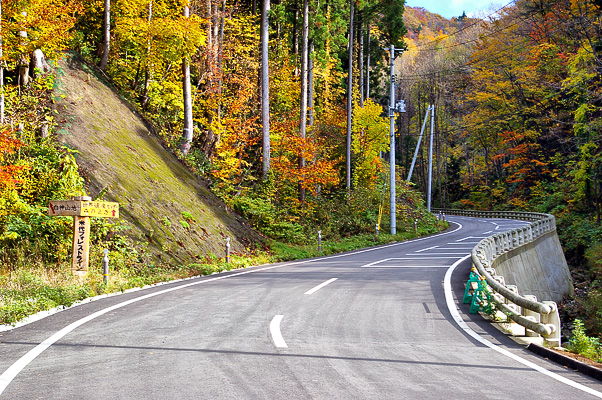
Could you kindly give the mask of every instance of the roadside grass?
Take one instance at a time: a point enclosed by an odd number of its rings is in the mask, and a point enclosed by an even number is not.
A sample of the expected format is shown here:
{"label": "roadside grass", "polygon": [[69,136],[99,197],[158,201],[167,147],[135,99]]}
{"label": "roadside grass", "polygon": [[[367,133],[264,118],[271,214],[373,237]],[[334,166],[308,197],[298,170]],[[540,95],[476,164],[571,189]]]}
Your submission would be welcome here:
{"label": "roadside grass", "polygon": [[205,258],[205,262],[174,266],[155,266],[124,263],[119,252],[110,252],[108,257],[114,261],[110,264],[109,284],[103,282],[101,255],[102,251],[99,247],[92,249],[90,270],[85,278],[74,276],[71,272],[70,263],[66,261],[58,263],[49,268],[38,263],[20,267],[0,273],[0,325],[14,325],[31,315],[58,307],[68,307],[87,298],[99,295],[120,292],[133,288],[141,287],[174,280],[206,275],[253,266],[279,262],[297,260],[345,252],[394,242],[398,242],[442,231],[449,226],[445,223],[438,226],[424,227],[419,228],[418,236],[414,231],[401,232],[396,235],[382,234],[378,236],[367,234],[354,236],[331,241],[325,239],[322,243],[322,251],[318,252],[317,237],[313,244],[295,245],[274,241],[269,243],[271,251],[244,255],[232,253],[229,264],[223,258],[209,253]]}

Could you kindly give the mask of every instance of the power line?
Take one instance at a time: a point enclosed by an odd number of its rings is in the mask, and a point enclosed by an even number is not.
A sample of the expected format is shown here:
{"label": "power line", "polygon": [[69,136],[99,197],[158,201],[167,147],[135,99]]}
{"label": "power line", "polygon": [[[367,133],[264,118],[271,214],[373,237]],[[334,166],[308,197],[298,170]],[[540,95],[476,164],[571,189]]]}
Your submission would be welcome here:
{"label": "power line", "polygon": [[[498,51],[489,55],[490,56],[476,59],[449,69],[419,74],[406,75],[401,77],[397,77],[397,81],[412,81],[416,78],[423,78],[451,74],[462,70],[469,67],[477,67],[481,63],[498,59],[503,54],[515,49],[520,48],[524,49],[533,39],[529,37],[519,42],[508,47],[505,47]],[[556,27],[548,33],[554,34],[560,31],[561,27]]]}
{"label": "power line", "polygon": [[[451,36],[456,35],[465,30],[475,26],[483,21],[482,19],[478,19],[478,20],[471,24],[460,29],[459,30],[448,35],[448,37]],[[513,0],[508,3],[494,12],[490,14],[486,17],[484,18],[488,18],[498,13],[504,9],[517,1],[518,0]],[[443,38],[439,39],[436,39],[418,46],[416,47],[424,47],[429,45],[429,44],[437,42],[443,40]]]}

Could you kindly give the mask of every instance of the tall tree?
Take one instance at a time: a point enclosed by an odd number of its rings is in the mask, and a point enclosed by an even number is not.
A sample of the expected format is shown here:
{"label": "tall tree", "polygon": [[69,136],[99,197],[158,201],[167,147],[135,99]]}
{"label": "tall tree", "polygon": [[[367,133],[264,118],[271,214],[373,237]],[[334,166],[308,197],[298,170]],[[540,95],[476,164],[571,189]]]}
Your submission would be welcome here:
{"label": "tall tree", "polygon": [[263,0],[261,11],[261,78],[261,117],[262,127],[263,149],[263,178],[267,180],[270,168],[270,134],[269,89],[269,59],[268,55],[269,47],[269,18],[270,0]]}
{"label": "tall tree", "polygon": [[[193,125],[192,104],[191,89],[189,56],[185,54],[182,63],[183,105],[184,103],[184,121],[182,139],[180,150],[183,155],[187,155],[190,149],[193,138]],[[185,18],[189,18],[190,14],[189,7],[187,4],[184,8],[183,15]]]}
{"label": "tall tree", "polygon": [[[308,64],[309,32],[309,0],[304,0],[302,12],[303,16],[302,23],[302,40],[301,63],[301,83],[300,116],[300,134],[301,138],[306,138],[307,116],[308,92]],[[299,192],[299,197],[301,201],[305,201],[305,189],[303,184],[301,181]],[[299,167],[302,171],[305,167],[305,158],[301,155],[299,158]]]}
{"label": "tall tree", "polygon": [[109,57],[110,45],[110,20],[111,20],[110,16],[111,0],[104,0],[104,16],[103,21],[104,19],[103,42],[103,52],[100,64],[100,68],[105,72],[107,67]]}
{"label": "tall tree", "polygon": [[346,163],[346,188],[351,189],[351,155],[352,133],[352,122],[353,100],[353,52],[354,32],[353,28],[354,10],[354,0],[350,0],[350,9],[348,41],[348,54],[349,62],[347,86],[347,123],[346,146],[346,151],[345,155]]}

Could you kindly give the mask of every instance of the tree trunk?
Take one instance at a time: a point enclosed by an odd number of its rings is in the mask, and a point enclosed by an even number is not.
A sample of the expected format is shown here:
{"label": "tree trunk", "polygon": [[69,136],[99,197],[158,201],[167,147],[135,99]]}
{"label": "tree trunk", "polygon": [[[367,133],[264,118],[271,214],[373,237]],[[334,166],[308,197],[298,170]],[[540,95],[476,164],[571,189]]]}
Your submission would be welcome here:
{"label": "tree trunk", "polygon": [[354,6],[354,0],[350,0],[350,17],[349,30],[348,47],[349,45],[348,54],[349,60],[348,81],[347,114],[347,125],[346,148],[346,188],[351,189],[351,147],[352,115],[353,108],[352,101],[353,75],[353,28]]}
{"label": "tree trunk", "polygon": [[359,87],[360,105],[363,109],[365,99],[364,88],[364,61],[363,63],[364,55],[364,42],[363,33],[362,26],[363,28],[363,23],[361,18],[359,18],[358,29],[356,35],[358,38],[359,44],[358,67]]}
{"label": "tree trunk", "polygon": [[218,120],[221,121],[222,99],[223,70],[223,62],[222,64],[223,56],[224,27],[225,25],[225,14],[226,0],[222,0],[221,12],[221,16],[219,30],[218,53],[218,93],[219,97],[218,110]]}
{"label": "tree trunk", "polygon": [[309,84],[308,93],[308,125],[313,127],[314,123],[314,64],[312,56],[314,53],[314,45],[313,40],[310,45],[308,60],[308,86]]}
{"label": "tree trunk", "polygon": [[[190,70],[190,66],[188,56],[185,56],[182,63],[183,83],[184,122],[183,132],[180,150],[182,155],[186,156],[190,149],[193,138],[193,126],[192,103],[191,93]],[[189,7],[185,5],[183,14],[187,19],[189,16]]]}
{"label": "tree trunk", "polygon": [[104,15],[104,30],[103,51],[102,58],[100,64],[100,70],[106,71],[107,66],[109,57],[110,45],[110,8],[111,4],[110,0],[105,0]]}
{"label": "tree trunk", "polygon": [[4,83],[4,71],[3,50],[3,44],[2,40],[3,38],[1,33],[2,31],[2,3],[0,0],[0,124],[3,124],[5,121],[5,106]]}
{"label": "tree trunk", "polygon": [[[151,74],[150,58],[151,54],[151,39],[150,34],[147,34],[147,50],[146,57],[147,57],[145,69],[145,76],[144,89],[141,101],[141,105],[143,109],[146,109],[149,100],[148,96],[148,92],[150,84]],[[150,0],[148,7],[148,16],[147,20],[148,24],[148,29],[150,30],[151,23],[152,19],[152,0]]]}
{"label": "tree trunk", "polygon": [[261,72],[262,77],[261,82],[262,131],[263,145],[263,179],[267,181],[270,169],[270,154],[271,150],[270,137],[270,125],[269,102],[269,59],[268,55],[269,47],[269,18],[270,0],[263,0],[261,12],[261,57],[262,61]]}
{"label": "tree trunk", "polygon": [[[306,137],[308,90],[308,54],[309,20],[309,0],[303,0],[302,41],[301,64],[301,88],[300,111],[300,135],[303,139]],[[305,199],[305,189],[301,181],[299,188],[299,199],[303,202]],[[299,158],[299,167],[302,171],[305,167],[305,158],[301,156]]]}
{"label": "tree trunk", "polygon": [[365,92],[365,99],[369,99],[370,97],[370,62],[371,64],[370,47],[371,40],[370,31],[370,23],[368,20],[367,27],[367,52],[366,69]]}

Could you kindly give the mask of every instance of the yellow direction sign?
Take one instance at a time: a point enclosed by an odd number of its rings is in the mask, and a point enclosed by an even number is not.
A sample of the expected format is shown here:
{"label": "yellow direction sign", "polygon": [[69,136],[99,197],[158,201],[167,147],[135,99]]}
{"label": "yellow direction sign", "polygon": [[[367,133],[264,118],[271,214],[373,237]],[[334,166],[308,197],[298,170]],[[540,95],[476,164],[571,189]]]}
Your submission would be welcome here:
{"label": "yellow direction sign", "polygon": [[81,216],[97,217],[112,218],[119,218],[119,203],[115,202],[95,201],[83,201],[81,207]]}
{"label": "yellow direction sign", "polygon": [[48,213],[51,216],[81,216],[94,217],[115,218],[119,218],[119,203],[114,202],[94,201],[69,200],[67,201],[50,201]]}

